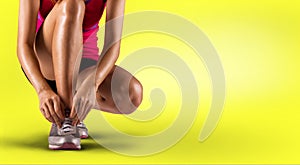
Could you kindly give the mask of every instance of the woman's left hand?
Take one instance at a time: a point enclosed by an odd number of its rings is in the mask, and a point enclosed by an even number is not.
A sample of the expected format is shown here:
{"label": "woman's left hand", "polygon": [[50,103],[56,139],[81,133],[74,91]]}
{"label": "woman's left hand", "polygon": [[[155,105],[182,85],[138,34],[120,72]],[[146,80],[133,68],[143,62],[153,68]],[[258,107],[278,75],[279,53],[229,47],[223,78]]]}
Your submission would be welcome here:
{"label": "woman's left hand", "polygon": [[85,79],[78,89],[73,98],[73,103],[71,111],[70,118],[73,119],[73,125],[79,124],[79,122],[84,120],[88,114],[95,104],[96,100],[96,94],[95,87],[93,79],[89,77],[90,78]]}

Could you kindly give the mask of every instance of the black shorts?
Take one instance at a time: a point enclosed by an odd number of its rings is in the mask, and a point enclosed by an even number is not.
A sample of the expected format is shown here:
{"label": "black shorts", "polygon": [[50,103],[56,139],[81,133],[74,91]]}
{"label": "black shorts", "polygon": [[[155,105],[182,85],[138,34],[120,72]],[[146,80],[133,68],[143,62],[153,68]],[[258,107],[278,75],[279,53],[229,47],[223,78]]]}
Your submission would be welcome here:
{"label": "black shorts", "polygon": [[[86,58],[82,58],[81,61],[79,71],[80,72],[85,69],[89,67],[93,66],[97,64],[97,61],[90,59]],[[57,93],[57,89],[55,80],[50,80],[46,79],[47,82],[51,88],[55,93]],[[24,74],[28,80],[30,82],[29,78],[27,76],[24,71],[22,67],[21,68]]]}

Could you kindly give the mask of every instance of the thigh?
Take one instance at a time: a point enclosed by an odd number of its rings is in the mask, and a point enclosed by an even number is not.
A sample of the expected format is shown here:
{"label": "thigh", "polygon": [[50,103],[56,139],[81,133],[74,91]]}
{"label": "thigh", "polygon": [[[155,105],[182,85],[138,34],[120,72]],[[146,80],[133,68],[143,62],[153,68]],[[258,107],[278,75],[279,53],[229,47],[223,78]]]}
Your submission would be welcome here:
{"label": "thigh", "polygon": [[56,4],[45,19],[43,23],[37,33],[35,41],[35,52],[40,65],[40,68],[43,75],[46,79],[53,80],[55,79],[53,67],[52,56],[52,42],[55,24],[56,18],[59,14],[58,5]]}
{"label": "thigh", "polygon": [[97,101],[99,107],[96,108],[107,112],[128,114],[133,112],[137,107],[140,103],[142,98],[142,86],[138,80],[130,73],[124,69],[116,65],[105,79],[98,89],[96,97]]}

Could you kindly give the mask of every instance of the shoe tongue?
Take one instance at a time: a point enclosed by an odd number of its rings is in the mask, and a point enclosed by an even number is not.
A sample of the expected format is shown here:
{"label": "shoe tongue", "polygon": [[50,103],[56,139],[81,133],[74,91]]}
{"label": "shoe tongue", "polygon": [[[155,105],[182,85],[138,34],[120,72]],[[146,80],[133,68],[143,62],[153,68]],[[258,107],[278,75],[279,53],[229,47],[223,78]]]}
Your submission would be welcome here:
{"label": "shoe tongue", "polygon": [[58,130],[58,134],[61,135],[67,135],[74,134],[76,133],[76,129],[72,124],[72,120],[68,118],[66,118],[63,123],[61,128]]}
{"label": "shoe tongue", "polygon": [[68,123],[68,124],[72,123],[72,120],[69,118],[65,118],[65,119],[63,123]]}
{"label": "shoe tongue", "polygon": [[66,108],[65,111],[65,116],[68,118],[70,116],[71,110],[68,108]]}

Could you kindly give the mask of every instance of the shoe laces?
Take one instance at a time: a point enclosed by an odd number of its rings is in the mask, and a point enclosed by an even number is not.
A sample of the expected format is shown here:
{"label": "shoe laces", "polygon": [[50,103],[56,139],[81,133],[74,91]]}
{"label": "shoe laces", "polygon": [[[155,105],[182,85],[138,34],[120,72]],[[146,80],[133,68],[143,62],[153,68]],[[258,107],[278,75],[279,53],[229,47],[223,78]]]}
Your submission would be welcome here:
{"label": "shoe laces", "polygon": [[82,122],[81,122],[76,126],[82,128],[86,128],[85,124]]}
{"label": "shoe laces", "polygon": [[75,134],[76,132],[76,126],[75,128],[72,124],[72,120],[69,118],[65,118],[64,123],[63,121],[62,126],[59,130],[58,128],[58,134],[62,135],[66,135]]}

